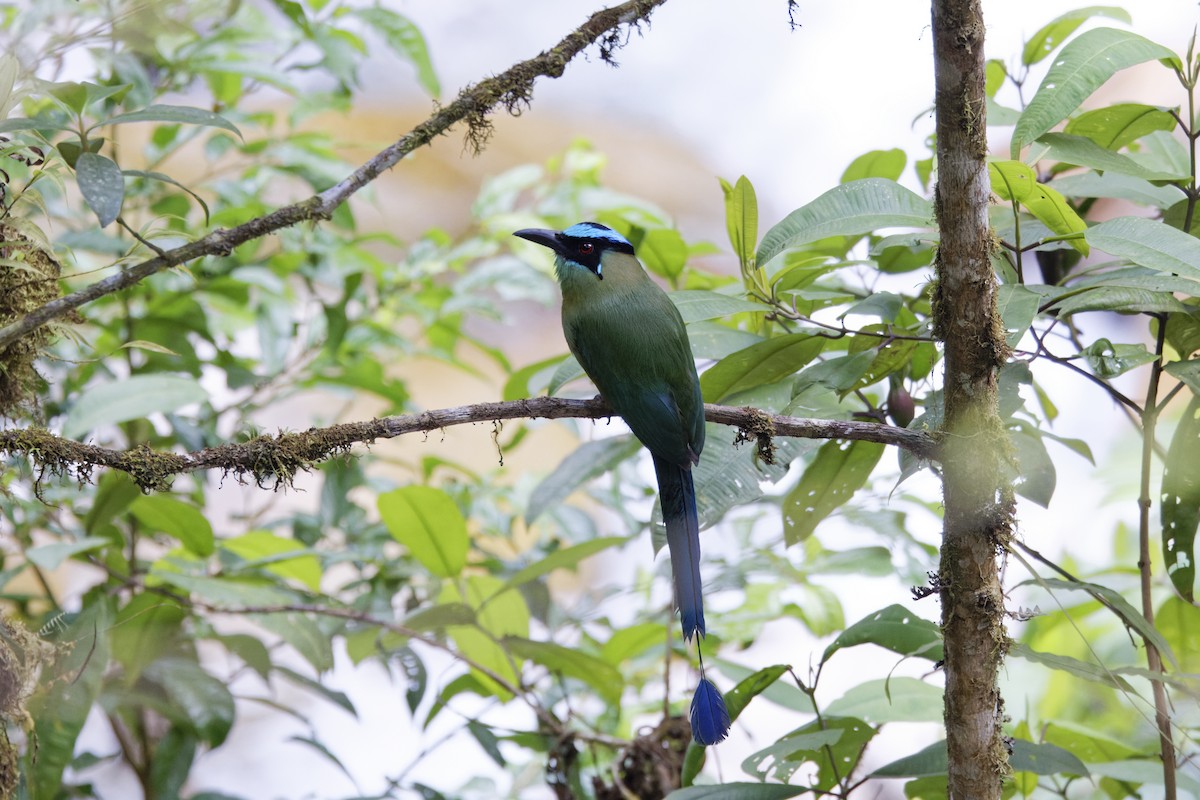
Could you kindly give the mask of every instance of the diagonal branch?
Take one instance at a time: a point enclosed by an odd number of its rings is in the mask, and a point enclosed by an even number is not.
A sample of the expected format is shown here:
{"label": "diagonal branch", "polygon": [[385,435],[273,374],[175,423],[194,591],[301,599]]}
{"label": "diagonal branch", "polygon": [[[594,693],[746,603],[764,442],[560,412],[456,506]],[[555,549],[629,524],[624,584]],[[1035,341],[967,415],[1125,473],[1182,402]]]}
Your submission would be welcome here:
{"label": "diagonal branch", "polygon": [[[297,474],[311,469],[317,463],[349,453],[353,445],[470,423],[491,423],[520,418],[608,418],[614,414],[602,399],[582,400],[542,397],[515,401],[484,403],[335,425],[324,428],[259,436],[247,442],[224,444],[185,454],[155,451],[145,447],[122,451],[68,440],[38,428],[0,430],[0,451],[27,457],[43,473],[75,475],[81,481],[89,480],[94,468],[108,468],[128,473],[144,491],[166,491],[175,475],[214,470],[275,489],[290,486]],[[824,439],[857,439],[896,445],[923,459],[938,459],[938,442],[931,433],[868,422],[800,418],[771,414],[749,407],[739,408],[709,404],[704,407],[708,421],[740,428],[742,441],[756,441],[765,458],[770,458],[772,436]]]}
{"label": "diagonal branch", "polygon": [[537,77],[560,78],[569,62],[594,43],[600,42],[602,59],[611,62],[611,52],[622,43],[621,32],[642,23],[664,0],[630,0],[619,5],[597,12],[555,46],[494,76],[462,90],[456,99],[363,164],[336,185],[308,199],[281,208],[230,229],[218,229],[197,240],[158,255],[48,303],[0,330],[0,350],[45,324],[103,296],[126,289],[152,275],[208,255],[228,255],[235,247],[304,221],[328,219],[339,205],[409,154],[427,144],[464,120],[468,124],[467,141],[477,151],[481,149],[491,131],[487,117],[499,105],[514,114],[529,102]]}

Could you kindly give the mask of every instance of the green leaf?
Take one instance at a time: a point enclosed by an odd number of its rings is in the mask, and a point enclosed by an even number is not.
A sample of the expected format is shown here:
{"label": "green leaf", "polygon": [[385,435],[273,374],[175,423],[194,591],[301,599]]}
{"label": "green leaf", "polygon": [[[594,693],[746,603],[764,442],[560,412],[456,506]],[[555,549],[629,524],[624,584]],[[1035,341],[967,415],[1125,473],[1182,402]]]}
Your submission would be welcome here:
{"label": "green leaf", "polygon": [[793,333],[768,339],[727,356],[702,374],[700,379],[701,387],[705,400],[709,402],[720,402],[731,394],[764,385],[775,383],[793,374],[810,362],[821,352],[828,340],[824,338],[804,333]]}
{"label": "green leaf", "polygon": [[1125,743],[1102,735],[1087,726],[1062,721],[1047,723],[1042,730],[1042,737],[1046,743],[1056,745],[1074,755],[1083,762],[1107,762],[1132,757],[1137,754],[1137,750]]}
{"label": "green leaf", "polygon": [[1196,536],[1200,523],[1200,458],[1196,458],[1200,450],[1200,395],[1194,395],[1183,415],[1171,441],[1165,461],[1162,483],[1162,548],[1165,567],[1176,590],[1187,602],[1194,602],[1196,595]]}
{"label": "green leaf", "polygon": [[[776,681],[761,690],[761,696],[782,708],[808,715],[814,714],[817,710],[812,697],[790,682]],[[758,673],[731,661],[716,657],[713,661],[722,674],[738,682],[739,686]],[[769,671],[774,668],[765,668]]]}
{"label": "green leaf", "polygon": [[815,788],[826,791],[835,786],[840,775],[847,774],[855,768],[864,749],[877,731],[862,720],[846,717],[825,717],[813,721],[781,738],[774,743],[746,758],[742,765],[743,771],[765,779],[769,776],[786,783],[804,764],[813,763],[817,765]]}
{"label": "green leaf", "polygon": [[1084,136],[1104,148],[1116,151],[1154,131],[1173,131],[1176,125],[1175,119],[1168,109],[1134,103],[1122,103],[1085,112],[1068,121],[1064,129],[1065,134]]}
{"label": "green leaf", "polygon": [[1195,395],[1200,395],[1200,359],[1191,359],[1186,361],[1177,361],[1166,364],[1165,371],[1171,376],[1187,385]]}
{"label": "green leaf", "polygon": [[403,626],[415,631],[438,630],[453,625],[471,625],[477,621],[477,614],[471,606],[461,602],[448,602],[425,607],[415,611],[403,619]]}
{"label": "green leaf", "polygon": [[1088,96],[1118,71],[1137,64],[1156,59],[1179,61],[1171,50],[1130,32],[1109,28],[1098,28],[1087,31],[1067,44],[1056,59],[1015,127],[1011,144],[1012,158],[1018,159],[1023,148],[1074,112]]}
{"label": "green leaf", "polygon": [[173,375],[137,375],[121,380],[87,388],[74,399],[63,427],[63,436],[74,439],[100,426],[142,418],[156,412],[165,413],[175,412],[188,405],[207,400],[207,393],[195,378]]}
{"label": "green leaf", "polygon": [[212,527],[201,510],[172,496],[163,494],[141,496],[134,500],[129,508],[139,522],[151,530],[164,533],[180,541],[190,552],[206,557],[214,553],[214,536]]}
{"label": "green leaf", "polygon": [[822,445],[813,461],[807,466],[798,483],[783,500],[783,520],[786,544],[790,546],[808,538],[819,523],[838,507],[849,500],[858,489],[865,485],[885,448],[881,444],[859,440],[852,441],[834,440]]}
{"label": "green leaf", "polygon": [[1118,7],[1090,6],[1066,12],[1038,30],[1026,43],[1022,53],[1022,64],[1030,66],[1039,62],[1045,58],[1052,52],[1086,20],[1094,16],[1104,16],[1132,24],[1128,12]]}
{"label": "green leaf", "polygon": [[1098,224],[1088,229],[1085,235],[1091,245],[1112,255],[1158,271],[1200,280],[1200,240],[1170,226],[1141,217],[1119,217]]}
{"label": "green leaf", "polygon": [[181,709],[189,720],[196,735],[212,747],[219,746],[225,739],[232,725],[235,714],[234,701],[224,681],[219,680],[207,672],[196,662],[185,658],[163,658],[149,665],[144,672],[145,677],[161,686],[174,705]]}
{"label": "green leaf", "polygon": [[1073,754],[1053,744],[1038,744],[1021,739],[1013,739],[1010,765],[1014,771],[1029,772],[1040,775],[1066,774],[1087,777],[1089,773],[1087,767]]}
{"label": "green leaf", "polygon": [[76,555],[92,551],[112,545],[112,540],[102,537],[87,537],[74,541],[58,542],[34,547],[25,551],[25,557],[31,563],[44,570],[55,570],[66,560]]}
{"label": "green leaf", "polygon": [[683,290],[669,293],[670,298],[680,312],[685,323],[690,324],[699,321],[730,316],[734,314],[747,312],[752,313],[765,311],[767,307],[755,302],[709,290]]}
{"label": "green leaf", "polygon": [[134,596],[118,613],[111,634],[111,645],[114,658],[122,667],[122,677],[125,687],[134,686],[148,665],[170,650],[176,648],[183,634],[182,625],[187,615],[181,606],[173,600],[150,593],[143,593]]}
{"label": "green leaf", "polygon": [[1174,186],[1158,186],[1145,179],[1110,171],[1101,174],[1090,170],[1082,173],[1055,177],[1053,186],[1066,197],[1101,198],[1110,198],[1128,200],[1138,204],[1160,209],[1167,209],[1179,202],[1180,191]]}
{"label": "green leaf", "polygon": [[1103,684],[1126,691],[1134,691],[1129,683],[1101,664],[1094,664],[1068,656],[1037,651],[1020,642],[1011,642],[1007,655],[1016,657],[1070,674],[1081,679]]}
{"label": "green leaf", "polygon": [[[1176,671],[1178,671],[1178,663],[1173,650],[1159,631],[1117,591],[1103,585],[1082,581],[1071,581],[1052,578],[1038,578],[1036,584],[1047,590],[1084,591],[1102,603],[1111,611],[1127,626],[1135,631],[1139,636],[1153,644]],[[1019,585],[1031,583],[1027,581]]]}
{"label": "green leaf", "polygon": [[[498,640],[508,637],[527,638],[529,634],[530,612],[521,594],[515,589],[503,590],[503,582],[492,575],[474,575],[467,578],[463,588],[446,581],[438,600],[440,604],[464,603],[477,611],[477,624],[448,627],[447,632],[464,655],[502,679],[510,686],[518,686],[520,664],[515,654],[500,645]],[[512,698],[511,692],[489,675],[473,668],[471,674],[479,686],[491,694],[504,699]]]}
{"label": "green leaf", "polygon": [[352,702],[345,693],[330,688],[322,683],[285,666],[277,665],[275,671],[296,685],[311,692],[315,695],[322,698],[344,710],[352,716],[358,718],[357,711]]}
{"label": "green leaf", "polygon": [[285,613],[257,613],[246,615],[263,628],[275,634],[292,647],[319,673],[326,672],[334,668],[334,658],[332,648],[332,637],[307,615],[295,612]]}
{"label": "green leaf", "polygon": [[1144,344],[1113,344],[1108,338],[1099,338],[1079,353],[1084,356],[1092,370],[1098,377],[1109,378],[1115,377],[1137,367],[1156,360],[1156,356],[1148,351]]}
{"label": "green leaf", "polygon": [[585,375],[583,369],[573,355],[568,355],[554,372],[547,387],[547,396],[554,396],[562,386]]}
{"label": "green leaf", "polygon": [[666,646],[662,623],[642,623],[629,627],[616,630],[601,647],[601,658],[615,666],[656,646]]}
{"label": "green leaf", "polygon": [[824,708],[822,713],[827,716],[854,717],[876,724],[891,722],[944,722],[943,689],[915,678],[897,676],[887,679],[871,680],[854,687]]}
{"label": "green leaf", "polygon": [[90,537],[125,511],[141,495],[141,491],[133,480],[127,473],[111,470],[102,474],[98,482],[98,487],[91,507],[84,518],[84,530]]}
{"label": "green leaf", "polygon": [[884,778],[911,777],[926,777],[946,774],[948,766],[948,754],[945,739],[930,745],[915,753],[890,762],[871,773],[871,777]]}
{"label": "green leaf", "polygon": [[682,272],[687,260],[688,248],[682,236],[677,230],[669,228],[653,228],[646,231],[637,244],[637,255],[649,271],[674,282]]}
{"label": "green leaf", "polygon": [[793,248],[835,235],[857,235],[891,227],[930,227],[932,223],[932,206],[927,200],[893,181],[876,178],[869,178],[838,186],[826,192],[808,204],[790,213],[764,236],[758,250],[756,262],[762,265],[787,248]]}
{"label": "green leaf", "polygon": [[619,705],[624,686],[624,681],[619,671],[606,661],[578,650],[547,642],[541,642],[519,637],[506,637],[503,642],[510,651],[523,658],[541,665],[553,672],[577,679],[591,686],[603,700],[611,706]]}
{"label": "green leaf", "polygon": [[221,128],[243,138],[237,127],[219,114],[200,108],[185,106],[154,104],[143,109],[110,117],[97,123],[92,127],[138,122],[157,122],[178,123]]}
{"label": "green leaf", "polygon": [[389,47],[397,54],[409,61],[416,68],[419,85],[433,98],[439,98],[441,91],[440,83],[431,61],[426,41],[419,28],[406,17],[387,8],[376,6],[367,8],[356,9],[354,13],[368,23],[372,30],[382,36]]}
{"label": "green leaf", "polygon": [[1102,286],[1076,293],[1072,292],[1057,298],[1046,306],[1056,308],[1060,317],[1088,311],[1111,311],[1125,313],[1161,313],[1186,312],[1188,308],[1168,292],[1158,292],[1141,289],[1120,287],[1106,287]]}
{"label": "green leaf", "polygon": [[[758,219],[758,209],[755,191],[750,181],[743,174],[732,187],[725,180],[721,181],[725,202],[727,232],[734,253],[744,268],[754,263],[754,256],[757,239]],[[766,263],[760,260],[759,264]]]}
{"label": "green leaf", "polygon": [[[988,164],[994,192],[1001,198],[1018,202],[1056,234],[1063,236],[1083,232],[1087,226],[1059,192],[1037,181],[1036,175],[1030,167],[1019,161],[995,161]],[[1068,242],[1085,255],[1089,254],[1087,242],[1075,237]]]}
{"label": "green leaf", "polygon": [[246,567],[262,566],[267,571],[282,577],[296,580],[315,592],[319,592],[322,573],[320,561],[313,551],[294,539],[279,537],[267,531],[258,530],[249,532],[243,535],[223,540],[221,544],[222,548],[247,561]]}
{"label": "green leaf", "polygon": [[557,367],[563,360],[563,356],[555,356],[544,360],[533,363],[514,372],[505,383],[502,396],[504,401],[511,401],[530,397],[536,392],[531,390],[530,383],[533,378],[547,371],[552,367]]}
{"label": "green leaf", "polygon": [[901,149],[896,148],[887,150],[873,150],[855,158],[842,174],[839,183],[846,184],[858,180],[870,178],[877,178],[894,181],[899,180],[907,163],[906,153]]}
{"label": "green leaf", "polygon": [[122,170],[124,176],[157,181],[173,185],[181,189],[193,198],[200,206],[204,213],[204,224],[208,226],[210,217],[209,207],[202,197],[183,184],[163,173],[152,171],[146,171],[130,169]]}
{"label": "green leaf", "polygon": [[1019,473],[1014,483],[1014,489],[1018,494],[1031,500],[1044,508],[1048,506],[1056,487],[1056,469],[1040,436],[1023,428],[1010,431],[1010,439],[1013,445],[1019,469]]}
{"label": "green leaf", "polygon": [[1011,347],[1016,347],[1031,325],[1043,300],[1042,296],[1019,284],[1002,284],[997,287],[997,306],[1004,324],[1007,344]]}
{"label": "green leaf", "polygon": [[606,549],[619,546],[629,541],[626,537],[612,536],[589,540],[558,550],[520,570],[505,582],[505,588],[521,585],[558,569],[573,569],[583,560]]}
{"label": "green leaf", "polygon": [[120,167],[109,158],[90,152],[83,152],[78,157],[75,164],[77,182],[81,193],[86,203],[96,215],[102,229],[114,221],[121,213],[125,189],[124,180]]}
{"label": "green leaf", "polygon": [[444,492],[435,488],[423,486],[408,486],[380,495],[377,502],[382,521],[395,539],[406,546],[414,557],[433,574],[442,577],[456,577],[465,566],[469,545],[469,539],[465,520],[452,499]]}
{"label": "green leaf", "polygon": [[571,453],[548,475],[536,486],[530,496],[525,515],[526,524],[532,523],[548,510],[559,505],[571,494],[587,482],[611,471],[621,462],[634,456],[643,446],[633,435],[622,435],[584,443]]}
{"label": "green leaf", "polygon": [[731,782],[718,785],[694,786],[678,789],[667,795],[665,800],[786,800],[812,791],[807,787],[760,783]]}
{"label": "green leaf", "polygon": [[1104,148],[1087,138],[1065,133],[1046,133],[1037,139],[1037,143],[1047,148],[1037,157],[1089,168],[1101,172],[1114,172],[1151,181],[1161,181],[1174,182],[1186,179],[1187,173],[1168,172],[1146,166],[1133,158]]}
{"label": "green leaf", "polygon": [[919,657],[938,662],[943,658],[941,630],[937,625],[916,615],[901,605],[892,605],[869,615],[845,629],[826,649],[822,657],[822,662],[828,661],[831,656],[840,649],[866,644],[874,644],[902,655]]}

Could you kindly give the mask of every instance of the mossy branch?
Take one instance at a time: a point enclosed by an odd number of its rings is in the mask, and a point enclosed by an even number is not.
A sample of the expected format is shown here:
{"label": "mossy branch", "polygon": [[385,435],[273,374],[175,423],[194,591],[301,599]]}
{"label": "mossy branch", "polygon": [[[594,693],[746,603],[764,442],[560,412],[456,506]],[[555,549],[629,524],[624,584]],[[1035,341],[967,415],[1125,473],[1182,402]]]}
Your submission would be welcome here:
{"label": "mossy branch", "polygon": [[459,123],[467,123],[466,142],[476,153],[483,148],[492,131],[488,117],[500,105],[510,114],[517,114],[529,104],[537,77],[560,78],[569,62],[593,44],[599,43],[601,59],[612,63],[612,52],[624,43],[628,32],[647,19],[653,10],[667,0],[632,0],[596,13],[552,48],[509,68],[505,72],[464,88],[450,105],[444,106],[388,147],[373,156],[336,185],[312,197],[278,209],[230,229],[218,229],[197,240],[159,254],[75,292],[49,302],[0,329],[0,350],[43,326],[98,298],[130,287],[155,274],[209,255],[229,255],[236,247],[304,221],[325,220],[350,197],[409,154],[426,145]]}
{"label": "mossy branch", "polygon": [[[308,471],[321,462],[349,453],[353,446],[418,432],[428,432],[460,424],[487,423],[520,418],[608,418],[614,414],[602,399],[581,400],[541,397],[515,401],[484,403],[341,424],[304,431],[263,435],[246,442],[224,444],[185,454],[157,451],[144,447],[121,451],[69,440],[39,428],[0,430],[0,451],[27,458],[42,475],[69,475],[86,482],[97,467],[127,472],[144,491],[166,491],[176,475],[212,470],[274,490],[290,487],[298,474]],[[937,460],[938,444],[933,434],[876,423],[802,418],[770,414],[750,407],[739,408],[708,404],[704,408],[708,421],[738,427],[744,440],[755,441],[765,457],[770,458],[772,437],[781,436],[822,439],[860,439],[899,446],[923,459]]]}

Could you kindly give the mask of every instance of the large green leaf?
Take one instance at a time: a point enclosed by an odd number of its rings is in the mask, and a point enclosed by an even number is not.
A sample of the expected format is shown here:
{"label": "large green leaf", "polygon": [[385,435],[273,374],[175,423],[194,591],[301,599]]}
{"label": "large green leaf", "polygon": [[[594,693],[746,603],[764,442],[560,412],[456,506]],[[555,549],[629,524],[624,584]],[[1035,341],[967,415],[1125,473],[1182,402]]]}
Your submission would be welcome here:
{"label": "large green leaf", "polygon": [[1194,602],[1196,595],[1196,536],[1200,523],[1200,456],[1200,395],[1194,395],[1173,435],[1165,462],[1162,483],[1162,547],[1165,567],[1176,589],[1185,600]]}
{"label": "large green leaf", "polygon": [[803,333],[794,333],[775,337],[750,346],[726,357],[703,373],[700,380],[702,390],[706,401],[716,403],[735,393],[767,384],[775,383],[798,371],[814,359],[828,342],[826,338]]}
{"label": "large green leaf", "polygon": [[257,530],[235,537],[222,540],[221,548],[245,560],[245,567],[260,567],[282,577],[297,580],[313,591],[319,591],[322,574],[321,564],[314,552],[296,540],[277,536],[267,531]]}
{"label": "large green leaf", "polygon": [[208,110],[196,107],[155,104],[140,110],[116,115],[100,121],[96,126],[111,125],[136,122],[168,122],[221,128],[241,137],[241,133],[236,126],[220,115]]}
{"label": "large green leaf", "polygon": [[122,667],[122,679],[125,686],[133,686],[147,666],[170,650],[178,647],[179,640],[184,634],[182,626],[186,613],[179,603],[169,598],[149,593],[141,593],[133,597],[118,613],[111,634],[111,642],[114,658]]}
{"label": "large green leaf", "polygon": [[1128,682],[1103,665],[1084,661],[1065,655],[1037,651],[1020,642],[1012,642],[1006,655],[1019,658],[1070,674],[1082,679],[1107,685],[1126,691],[1134,691]]}
{"label": "large green leaf", "polygon": [[73,556],[103,548],[112,544],[109,539],[102,537],[87,537],[73,541],[54,542],[30,548],[24,553],[29,562],[42,569],[51,571],[56,569],[67,559]]}
{"label": "large green leaf", "polygon": [[1019,159],[1022,149],[1075,111],[1088,96],[1117,72],[1128,67],[1154,59],[1179,60],[1171,50],[1130,32],[1109,28],[1099,28],[1085,32],[1064,47],[1021,116],[1014,130],[1011,146],[1012,158]]}
{"label": "large green leaf", "polygon": [[129,507],[130,512],[151,531],[162,532],[178,540],[187,550],[200,556],[208,556],[214,552],[214,536],[212,526],[200,509],[177,498],[166,494],[143,495],[134,500]]}
{"label": "large green leaf", "polygon": [[870,151],[854,159],[842,174],[839,182],[845,184],[868,178],[877,178],[894,181],[899,180],[907,163],[907,156],[903,149],[896,148],[886,150],[876,150]]}
{"label": "large green leaf", "polygon": [[430,96],[436,99],[440,94],[440,83],[433,66],[425,39],[419,28],[406,17],[389,8],[377,5],[371,7],[355,9],[351,12],[363,19],[375,33],[381,36],[393,52],[409,61],[415,67],[419,84]]}
{"label": "large green leaf", "polygon": [[744,312],[764,312],[768,307],[752,301],[710,290],[682,290],[669,293],[670,298],[680,312],[685,323],[690,324],[694,322],[733,315]]}
{"label": "large green leaf", "polygon": [[848,690],[824,708],[822,714],[827,715],[859,718],[874,724],[893,722],[942,722],[944,718],[943,689],[916,678],[896,676],[891,678],[867,681]]}
{"label": "large green leaf", "polygon": [[840,649],[865,644],[874,644],[905,656],[921,657],[935,662],[941,660],[943,654],[941,630],[937,625],[914,614],[902,606],[896,604],[877,611],[848,627],[827,647],[822,657],[822,662],[828,661],[831,656]]}
{"label": "large green leaf", "polygon": [[1156,360],[1156,356],[1148,351],[1144,344],[1114,344],[1109,339],[1101,337],[1079,352],[1084,356],[1095,375],[1108,379],[1115,377],[1135,368]]}
{"label": "large green leaf", "polygon": [[1089,168],[1104,173],[1113,172],[1146,180],[1171,182],[1185,180],[1187,173],[1168,172],[1146,166],[1133,158],[1102,147],[1090,139],[1081,136],[1064,133],[1046,133],[1037,139],[1037,144],[1045,149],[1036,153],[1036,157]]}
{"label": "large green leaf", "polygon": [[[1054,189],[1037,181],[1035,172],[1027,165],[1019,161],[995,161],[988,164],[993,190],[1000,198],[1019,203],[1056,234],[1062,236],[1080,233],[1086,229],[1086,225],[1061,194]],[[1085,255],[1089,254],[1087,242],[1079,238],[1072,238],[1068,243]]]}
{"label": "large green leaf", "polygon": [[548,510],[557,506],[585,483],[610,471],[623,461],[635,455],[643,446],[633,435],[621,435],[584,443],[569,455],[535,487],[530,496],[525,515],[526,524],[531,523]]}
{"label": "large green leaf", "polygon": [[757,241],[758,217],[757,199],[753,186],[745,176],[740,176],[732,186],[722,179],[721,184],[724,195],[727,231],[733,251],[743,266],[752,265]]}
{"label": "large green leaf", "polygon": [[760,244],[756,258],[758,264],[763,265],[784,249],[796,247],[835,235],[858,235],[890,227],[930,227],[932,223],[932,207],[929,201],[893,181],[877,178],[870,178],[841,185],[826,192],[811,202],[792,212],[767,233]]}
{"label": "large green leaf", "polygon": [[1200,280],[1200,240],[1170,226],[1141,217],[1119,217],[1098,224],[1088,229],[1085,235],[1087,240],[1095,247],[1114,256],[1127,259],[1136,264],[1166,273],[1178,275]]}
{"label": "large green leaf", "polygon": [[1121,103],[1085,112],[1070,120],[1064,128],[1066,134],[1084,136],[1106,149],[1117,150],[1156,130],[1173,131],[1177,122],[1168,109],[1134,103]]}
{"label": "large green leaf", "polygon": [[379,495],[377,502],[382,521],[395,539],[406,546],[415,558],[433,574],[442,577],[455,577],[463,570],[469,546],[469,539],[465,520],[452,499],[444,491],[428,486],[408,486]]}
{"label": "large green leaf", "polygon": [[1110,171],[1101,174],[1090,170],[1080,173],[1055,177],[1053,185],[1059,192],[1068,197],[1099,198],[1110,198],[1126,200],[1142,205],[1160,209],[1167,209],[1179,202],[1182,193],[1173,185],[1159,186],[1145,179]]}
{"label": "large green leaf", "polygon": [[813,461],[807,466],[798,483],[783,500],[783,520],[786,544],[790,546],[808,538],[819,523],[838,507],[851,499],[854,493],[866,483],[885,448],[882,444],[858,440],[851,441],[835,440],[822,445]]}
{"label": "large green leaf", "polygon": [[541,665],[553,672],[580,680],[592,687],[609,706],[618,706],[624,687],[624,682],[619,671],[604,660],[575,648],[570,648],[548,642],[536,641],[520,637],[505,637],[504,644],[509,650],[520,657]]}
{"label": "large green leaf", "polygon": [[808,787],[760,783],[731,782],[718,785],[692,786],[675,790],[666,796],[665,800],[787,800],[812,791]]}
{"label": "large green leaf", "polygon": [[121,213],[125,191],[124,178],[120,168],[116,163],[106,157],[90,152],[83,152],[78,157],[75,164],[77,182],[81,193],[88,206],[96,214],[101,228],[105,227],[114,221]]}
{"label": "large green leaf", "polygon": [[572,569],[585,559],[599,552],[629,542],[625,536],[612,536],[592,539],[555,551],[543,558],[536,561],[520,570],[505,582],[505,588],[521,585],[558,569]]}
{"label": "large green leaf", "polygon": [[742,765],[743,772],[757,775],[764,780],[769,776],[786,784],[804,764],[813,763],[817,765],[815,788],[826,791],[835,786],[839,777],[855,769],[865,747],[878,731],[863,720],[850,717],[823,717],[789,733],[772,744],[746,758]]}
{"label": "large green leaf", "polygon": [[1051,53],[1086,20],[1094,16],[1104,16],[1120,20],[1130,25],[1132,21],[1127,12],[1119,7],[1097,6],[1091,6],[1066,12],[1048,23],[1032,35],[1027,41],[1022,53],[1022,64],[1030,66],[1043,60]]}
{"label": "large green leaf", "polygon": [[1159,292],[1143,289],[1107,286],[1101,286],[1078,292],[1072,292],[1065,294],[1045,306],[1054,308],[1061,317],[1088,311],[1111,311],[1125,313],[1162,313],[1187,312],[1187,307],[1168,292]]}
{"label": "large green leaf", "polygon": [[207,393],[196,379],[190,377],[160,374],[156,375],[137,375],[118,381],[98,385],[84,390],[74,399],[63,428],[63,436],[75,438],[100,426],[138,419],[157,412],[164,413],[174,412],[190,404],[207,400]]}
{"label": "large green leaf", "polygon": [[144,676],[162,686],[173,705],[183,712],[198,737],[214,747],[219,746],[225,739],[233,723],[235,712],[234,701],[225,682],[209,674],[197,662],[184,658],[167,658],[157,660],[146,668]]}

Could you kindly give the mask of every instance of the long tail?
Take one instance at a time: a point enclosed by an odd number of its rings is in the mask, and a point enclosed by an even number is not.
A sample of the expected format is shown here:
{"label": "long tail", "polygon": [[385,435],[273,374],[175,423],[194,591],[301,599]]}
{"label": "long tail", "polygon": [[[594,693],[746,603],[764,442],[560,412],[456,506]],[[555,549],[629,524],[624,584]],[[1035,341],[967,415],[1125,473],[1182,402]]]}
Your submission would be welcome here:
{"label": "long tail", "polygon": [[[706,635],[700,570],[699,524],[694,485],[691,470],[654,457],[664,523],[672,567],[675,603],[680,612],[683,633],[686,640]],[[693,698],[690,711],[690,720],[694,741],[705,746],[716,744],[727,737],[732,722],[722,695],[712,682],[705,677],[701,655],[700,666],[701,679]]]}
{"label": "long tail", "polygon": [[705,625],[700,567],[699,524],[694,486],[691,471],[657,457],[653,459],[658,481],[661,506],[672,567],[675,603],[680,613],[684,638],[690,640],[697,634],[702,638],[705,634]]}

